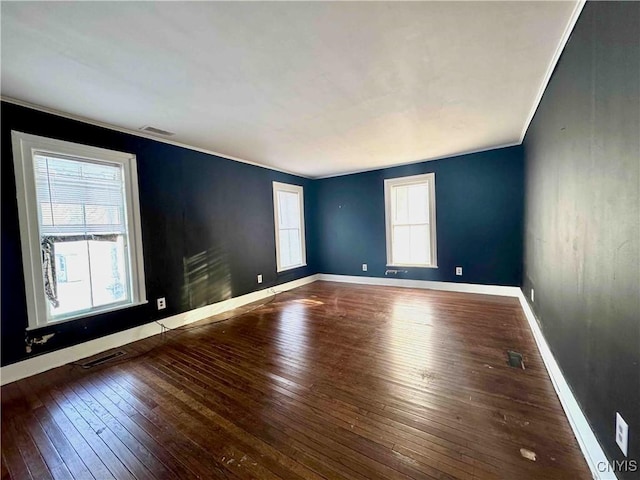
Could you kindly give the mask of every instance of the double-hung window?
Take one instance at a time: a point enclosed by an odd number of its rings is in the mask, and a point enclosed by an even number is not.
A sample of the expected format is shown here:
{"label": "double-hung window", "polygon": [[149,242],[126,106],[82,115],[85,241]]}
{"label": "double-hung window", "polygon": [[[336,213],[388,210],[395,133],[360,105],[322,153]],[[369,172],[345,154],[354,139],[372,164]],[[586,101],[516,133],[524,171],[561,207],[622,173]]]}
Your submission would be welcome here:
{"label": "double-hung window", "polygon": [[435,173],[384,180],[387,253],[387,266],[424,267],[437,267],[436,247]]}
{"label": "double-hung window", "polygon": [[146,302],[145,294],[140,219],[137,185],[136,160],[134,155],[16,132],[12,133],[21,239],[26,288],[29,325],[31,329]]}
{"label": "double-hung window", "polygon": [[306,265],[304,218],[304,210],[303,187],[273,181],[274,214],[275,219],[276,259],[278,272],[295,268]]}

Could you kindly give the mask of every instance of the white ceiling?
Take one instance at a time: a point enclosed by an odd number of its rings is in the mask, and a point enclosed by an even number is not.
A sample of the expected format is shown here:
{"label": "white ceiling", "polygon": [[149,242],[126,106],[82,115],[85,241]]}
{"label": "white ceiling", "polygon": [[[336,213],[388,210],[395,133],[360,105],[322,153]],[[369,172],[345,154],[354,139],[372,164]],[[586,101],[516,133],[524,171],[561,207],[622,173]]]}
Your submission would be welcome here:
{"label": "white ceiling", "polygon": [[176,133],[170,140],[233,157],[313,177],[382,167],[519,143],[576,9],[577,2],[339,2],[225,3],[105,2],[1,2],[2,51],[1,64],[2,95],[133,131],[147,124]]}

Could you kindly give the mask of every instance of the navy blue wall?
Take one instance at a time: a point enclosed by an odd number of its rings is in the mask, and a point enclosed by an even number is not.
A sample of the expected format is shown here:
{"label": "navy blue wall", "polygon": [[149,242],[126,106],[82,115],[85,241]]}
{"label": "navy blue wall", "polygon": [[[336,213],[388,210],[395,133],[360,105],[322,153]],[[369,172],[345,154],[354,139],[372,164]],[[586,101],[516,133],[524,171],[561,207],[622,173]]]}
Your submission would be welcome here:
{"label": "navy blue wall", "polygon": [[[522,150],[516,147],[322,180],[310,180],[99,127],[2,102],[2,250],[1,293],[2,365],[82,342],[236,296],[320,272],[362,276],[361,263],[369,264],[367,275],[384,277],[386,260],[383,179],[429,172],[436,172],[438,269],[411,269],[398,277],[405,278],[507,285],[521,284],[523,185]],[[46,345],[36,347],[30,355],[25,350],[26,309],[11,141],[12,130],[137,154],[146,285],[149,304],[38,330],[38,334],[57,333]],[[308,266],[276,275],[272,190],[272,180],[304,185]],[[155,299],[164,295],[168,308],[158,313]],[[464,267],[463,277],[454,276],[455,265]],[[264,284],[257,285],[256,274],[264,275]]]}
{"label": "navy blue wall", "polygon": [[[1,110],[2,235],[1,304],[1,364],[6,365],[27,358],[24,339],[27,320],[10,130],[18,131],[136,154],[137,158],[147,296],[150,304],[38,330],[39,335],[53,331],[57,334],[45,345],[34,349],[33,355],[75,344],[208,304],[309,275],[318,271],[314,254],[312,212],[313,184],[310,180],[90,125],[3,102]],[[276,275],[272,185],[273,180],[303,185],[306,191],[305,214],[307,221],[307,267]],[[166,296],[168,308],[160,312],[156,311],[155,298]],[[255,278],[263,273],[264,283],[258,286]]]}
{"label": "navy blue wall", "polygon": [[[386,268],[386,247],[384,193],[384,179],[435,172],[436,198],[438,268],[404,268],[408,272],[393,276],[399,278],[519,286],[522,272],[523,160],[522,148],[518,146],[438,160],[319,180],[317,184],[317,237],[315,244],[319,251],[319,270],[323,273],[384,277]],[[455,276],[455,266],[463,266],[463,276]],[[368,272],[362,272],[362,263],[368,263]]]}
{"label": "navy blue wall", "polygon": [[[526,187],[524,292],[535,291],[533,307],[548,343],[575,396],[609,458],[620,461],[626,459],[615,443],[615,415],[618,411],[629,424],[629,459],[640,463],[640,2],[587,2],[552,77],[525,138]],[[619,479],[639,479],[640,473],[619,471]]]}

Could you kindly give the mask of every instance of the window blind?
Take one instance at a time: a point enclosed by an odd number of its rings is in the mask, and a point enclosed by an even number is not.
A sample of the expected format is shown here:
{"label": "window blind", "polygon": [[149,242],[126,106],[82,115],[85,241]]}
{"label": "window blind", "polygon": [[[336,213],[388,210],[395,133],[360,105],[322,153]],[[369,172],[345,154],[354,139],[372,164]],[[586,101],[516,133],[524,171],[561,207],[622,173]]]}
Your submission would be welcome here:
{"label": "window blind", "polygon": [[121,165],[95,162],[88,160],[61,158],[37,153],[34,157],[36,192],[41,236],[59,235],[126,234],[126,222],[124,188],[124,177]]}

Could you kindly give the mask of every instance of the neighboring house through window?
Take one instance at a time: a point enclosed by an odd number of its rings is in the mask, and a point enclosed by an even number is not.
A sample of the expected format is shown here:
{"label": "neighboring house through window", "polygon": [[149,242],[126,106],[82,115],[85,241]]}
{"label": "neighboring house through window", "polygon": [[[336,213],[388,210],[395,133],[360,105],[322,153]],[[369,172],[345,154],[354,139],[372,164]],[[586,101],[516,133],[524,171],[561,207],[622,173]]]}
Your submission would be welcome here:
{"label": "neighboring house through window", "polygon": [[142,256],[142,246],[135,155],[81,145],[12,131],[12,135],[29,323],[29,329],[146,302]]}

